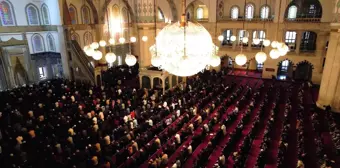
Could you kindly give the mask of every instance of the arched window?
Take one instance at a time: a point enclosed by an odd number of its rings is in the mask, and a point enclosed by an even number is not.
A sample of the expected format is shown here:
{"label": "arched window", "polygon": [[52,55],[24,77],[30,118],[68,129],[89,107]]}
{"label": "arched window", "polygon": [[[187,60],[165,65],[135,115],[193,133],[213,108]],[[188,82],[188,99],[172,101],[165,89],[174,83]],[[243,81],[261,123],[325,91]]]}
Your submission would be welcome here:
{"label": "arched window", "polygon": [[231,19],[238,19],[239,13],[239,8],[235,6],[231,8]]}
{"label": "arched window", "polygon": [[42,36],[38,34],[36,34],[32,36],[32,45],[34,49],[34,52],[44,52],[44,44]]}
{"label": "arched window", "polygon": [[261,9],[261,19],[268,19],[269,17],[270,10],[269,12],[270,9],[269,6],[263,6]]}
{"label": "arched window", "polygon": [[281,71],[287,72],[288,71],[289,61],[288,60],[284,60],[283,62],[282,60],[281,67]]}
{"label": "arched window", "polygon": [[45,25],[49,25],[50,23],[50,19],[49,10],[46,4],[43,4],[41,8],[42,14],[42,18],[44,26]]}
{"label": "arched window", "polygon": [[91,23],[91,19],[90,10],[88,6],[83,6],[81,9],[82,19],[82,23],[85,24],[89,24]]}
{"label": "arched window", "polygon": [[0,13],[2,26],[14,26],[15,24],[14,18],[14,14],[10,3],[5,1],[2,1],[0,4]]}
{"label": "arched window", "polygon": [[290,19],[296,19],[297,15],[297,6],[293,5],[289,7],[288,12],[287,18]]}
{"label": "arched window", "polygon": [[73,40],[77,41],[80,46],[80,38],[78,34],[77,33],[73,33],[71,36],[71,40]]}
{"label": "arched window", "polygon": [[84,37],[84,45],[90,45],[93,41],[93,37],[91,33],[89,32],[85,32]]}
{"label": "arched window", "polygon": [[121,11],[122,17],[123,22],[128,23],[129,19],[128,16],[128,12],[126,8],[124,6]]}
{"label": "arched window", "polygon": [[158,10],[158,19],[160,20],[164,20],[164,15],[161,9],[159,7]]}
{"label": "arched window", "polygon": [[55,41],[53,35],[52,34],[48,34],[47,36],[47,40],[49,48],[49,51],[56,51],[55,45]]}
{"label": "arched window", "polygon": [[30,25],[40,25],[38,8],[32,4],[29,4],[26,8],[26,13],[29,26]]}
{"label": "arched window", "polygon": [[113,16],[115,19],[119,19],[119,13],[120,15],[119,11],[120,13],[119,8],[117,5],[114,5],[112,9],[113,15]]}
{"label": "arched window", "polygon": [[225,30],[223,33],[223,37],[224,37],[222,42],[222,46],[228,45],[232,45],[232,43],[231,39],[230,39],[232,35],[232,31],[230,30]]}
{"label": "arched window", "polygon": [[203,15],[204,13],[203,8],[199,7],[198,9],[197,7],[196,13],[197,17],[195,18],[199,19],[203,19]]}
{"label": "arched window", "polygon": [[77,24],[77,11],[75,7],[76,6],[70,5],[69,10],[69,12],[72,24]]}
{"label": "arched window", "polygon": [[254,5],[252,4],[247,4],[246,7],[245,14],[245,18],[248,19],[253,19],[254,15]]}
{"label": "arched window", "polygon": [[290,50],[295,50],[296,46],[296,34],[298,34],[294,31],[287,31],[285,35],[285,42],[288,46]]}
{"label": "arched window", "polygon": [[316,40],[317,36],[315,32],[307,31],[303,33],[302,36],[300,47],[300,51],[315,51],[316,47]]}

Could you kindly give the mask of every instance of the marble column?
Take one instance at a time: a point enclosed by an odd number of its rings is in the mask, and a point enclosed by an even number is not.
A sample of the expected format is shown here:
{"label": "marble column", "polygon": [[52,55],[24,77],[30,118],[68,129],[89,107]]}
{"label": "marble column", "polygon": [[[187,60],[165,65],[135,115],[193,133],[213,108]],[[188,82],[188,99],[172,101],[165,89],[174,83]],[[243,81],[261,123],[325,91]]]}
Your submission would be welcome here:
{"label": "marble column", "polygon": [[296,38],[296,47],[295,51],[298,56],[300,53],[300,48],[302,37],[302,33],[304,32],[300,31],[297,31]]}
{"label": "marble column", "polygon": [[[153,28],[153,30],[149,28],[145,27],[142,28],[141,27],[139,31],[140,31],[138,39],[139,43],[140,55],[138,62],[140,63],[140,68],[144,68],[150,66],[151,64],[151,54],[149,50],[149,49],[155,42],[155,33]],[[143,36],[147,36],[148,38],[148,40],[144,42],[142,39]]]}
{"label": "marble column", "polygon": [[331,106],[333,111],[340,112],[340,57],[340,32],[336,31],[332,31],[330,35],[328,50],[326,55],[326,59],[322,77],[317,104],[320,108],[321,107],[325,105],[329,105]]}

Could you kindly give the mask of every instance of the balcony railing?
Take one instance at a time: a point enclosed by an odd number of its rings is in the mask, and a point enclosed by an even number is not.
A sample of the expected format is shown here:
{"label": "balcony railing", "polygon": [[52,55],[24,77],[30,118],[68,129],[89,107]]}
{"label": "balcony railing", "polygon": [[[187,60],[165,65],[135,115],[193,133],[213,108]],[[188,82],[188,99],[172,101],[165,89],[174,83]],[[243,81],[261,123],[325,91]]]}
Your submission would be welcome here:
{"label": "balcony railing", "polygon": [[285,21],[290,22],[320,22],[321,18],[295,18],[293,19],[289,18],[285,18]]}
{"label": "balcony railing", "polygon": [[240,17],[236,19],[231,18],[231,16],[226,16],[222,18],[217,19],[219,20],[217,21],[223,21],[221,22],[226,21],[243,21],[256,22],[271,21],[273,21],[273,18],[265,18],[255,17],[251,19],[243,18],[245,17]]}

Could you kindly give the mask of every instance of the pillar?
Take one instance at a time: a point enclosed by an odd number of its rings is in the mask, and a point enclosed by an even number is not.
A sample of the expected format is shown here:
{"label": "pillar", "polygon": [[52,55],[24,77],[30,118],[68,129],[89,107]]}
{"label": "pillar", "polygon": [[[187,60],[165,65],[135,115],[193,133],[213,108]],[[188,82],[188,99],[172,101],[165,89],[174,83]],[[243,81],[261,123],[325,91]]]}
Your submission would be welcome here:
{"label": "pillar", "polygon": [[139,75],[140,87],[141,89],[142,87],[142,77],[144,76]]}
{"label": "pillar", "polygon": [[[149,67],[151,64],[151,54],[149,50],[149,49],[155,42],[155,37],[154,28],[153,30],[146,27],[142,27],[144,28],[140,28],[139,33],[138,41],[140,51],[139,55],[141,56],[137,58],[139,59],[138,61],[140,64],[140,68]],[[146,42],[142,41],[142,37],[147,35],[148,39]]]}
{"label": "pillar", "polygon": [[333,111],[340,112],[340,59],[340,55],[337,53],[340,53],[340,32],[336,31],[332,31],[330,35],[330,37],[327,54],[326,55],[326,59],[321,82],[317,104],[319,107],[323,107],[325,105],[329,105],[331,106]]}
{"label": "pillar", "polygon": [[63,26],[59,26],[57,27],[58,33],[59,44],[60,50],[59,48],[60,52],[61,58],[63,70],[63,74],[64,78],[69,79],[70,79],[70,67],[68,58],[67,47],[66,48],[67,43],[66,41],[67,35],[65,34]]}
{"label": "pillar", "polygon": [[172,75],[170,75],[168,76],[169,80],[169,88],[172,88],[173,84],[171,83],[173,82],[172,79]]}
{"label": "pillar", "polygon": [[296,47],[295,51],[298,56],[300,53],[300,47],[301,43],[302,35],[303,32],[301,31],[297,31],[296,38]]}
{"label": "pillar", "polygon": [[153,86],[154,82],[153,84],[154,79],[153,81],[154,77],[151,77],[150,80],[150,84],[152,90],[153,88]]}
{"label": "pillar", "polygon": [[248,48],[246,48],[250,51],[252,48],[253,33],[253,30],[248,30]]}
{"label": "pillar", "polygon": [[161,78],[162,82],[162,84],[163,96],[165,93],[165,80],[166,82],[165,78]]}
{"label": "pillar", "polygon": [[234,28],[233,30],[232,28],[232,36],[233,34],[236,38],[237,39],[233,42],[232,43],[232,48],[233,50],[237,48],[236,47],[238,42],[238,30]]}

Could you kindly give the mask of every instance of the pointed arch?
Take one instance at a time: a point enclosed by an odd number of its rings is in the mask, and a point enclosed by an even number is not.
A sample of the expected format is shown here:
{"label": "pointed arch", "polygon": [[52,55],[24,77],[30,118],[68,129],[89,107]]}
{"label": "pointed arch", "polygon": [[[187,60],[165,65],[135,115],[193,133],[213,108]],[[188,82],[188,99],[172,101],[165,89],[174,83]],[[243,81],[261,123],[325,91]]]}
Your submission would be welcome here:
{"label": "pointed arch", "polygon": [[28,25],[40,25],[40,19],[39,12],[38,8],[33,4],[31,3],[27,5],[25,9],[26,9],[26,15],[28,23]]}
{"label": "pointed arch", "polygon": [[71,34],[71,40],[73,40],[77,41],[79,45],[81,44],[80,41],[80,37],[78,33],[74,32]]}
{"label": "pointed arch", "polygon": [[120,13],[119,6],[116,4],[115,3],[112,7],[112,11],[113,17],[118,18],[120,17]]}
{"label": "pointed arch", "polygon": [[314,67],[309,61],[305,60],[303,61],[302,61],[298,63],[297,63],[295,72],[294,77],[295,80],[306,81],[310,81],[312,79],[312,75]]}
{"label": "pointed arch", "polygon": [[130,19],[129,20],[129,15],[126,7],[122,7],[121,12],[122,21],[125,23],[128,23]]}
{"label": "pointed arch", "polygon": [[49,49],[49,51],[51,51],[55,52],[56,51],[55,40],[52,34],[50,33],[48,34],[47,35],[47,41]]}
{"label": "pointed arch", "polygon": [[13,4],[12,6],[11,2],[6,0],[7,1],[4,1],[0,2],[0,14],[1,26],[14,26],[16,25],[15,14],[13,8]]}
{"label": "pointed arch", "polygon": [[164,18],[164,14],[160,7],[158,7],[158,11],[157,16],[158,20],[164,20],[165,16]]}
{"label": "pointed arch", "polygon": [[[130,17],[131,22],[134,22],[135,20],[135,14],[134,14],[130,4],[129,4],[128,0],[122,0],[123,3],[127,9],[128,12]],[[109,6],[109,4],[114,0],[105,0],[105,2],[102,7],[103,12],[104,11],[108,11],[107,10]],[[103,19],[104,19],[104,17],[100,18]]]}
{"label": "pointed arch", "polygon": [[77,8],[72,4],[70,4],[69,7],[69,12],[71,20],[71,23],[74,24],[78,24],[78,19]]}
{"label": "pointed arch", "polygon": [[42,36],[39,34],[34,34],[32,37],[32,46],[35,53],[40,52],[44,52],[45,50],[44,40]]}
{"label": "pointed arch", "polygon": [[93,41],[93,37],[92,33],[91,33],[87,31],[87,32],[84,33],[84,45],[90,45]]}
{"label": "pointed arch", "polygon": [[91,21],[91,11],[89,7],[85,5],[84,4],[81,8],[81,12],[82,24],[89,24],[93,23]]}
{"label": "pointed arch", "polygon": [[44,25],[48,25],[52,24],[50,22],[50,15],[48,6],[44,3],[43,5],[42,3],[41,9],[42,17],[42,21]]}

